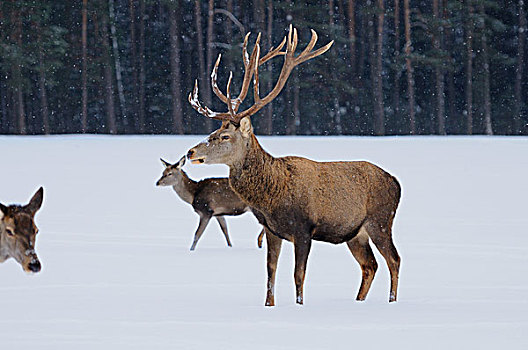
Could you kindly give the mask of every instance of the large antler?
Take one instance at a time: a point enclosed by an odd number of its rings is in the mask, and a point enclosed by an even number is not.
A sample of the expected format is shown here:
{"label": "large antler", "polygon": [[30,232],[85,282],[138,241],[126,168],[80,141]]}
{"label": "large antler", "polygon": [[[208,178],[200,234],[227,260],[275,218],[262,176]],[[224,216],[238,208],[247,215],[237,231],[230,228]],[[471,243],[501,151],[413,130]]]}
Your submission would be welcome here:
{"label": "large antler", "polygon": [[[230,72],[225,95],[219,89],[217,83],[217,73],[221,55],[217,59],[211,75],[212,88],[215,93],[228,107],[228,112],[217,113],[212,111],[206,106],[202,106],[198,99],[198,85],[196,80],[193,92],[189,94],[189,101],[193,108],[203,115],[207,117],[219,120],[227,120],[239,123],[242,118],[253,115],[274,99],[281,91],[294,67],[312,58],[319,56],[328,50],[332,46],[333,41],[322,47],[312,52],[317,40],[317,33],[311,29],[312,37],[308,45],[298,56],[294,56],[298,41],[297,30],[290,25],[288,36],[284,38],[280,45],[276,49],[271,48],[270,50],[264,57],[260,58],[260,33],[258,36],[253,50],[250,57],[247,52],[247,45],[249,33],[245,37],[243,45],[243,60],[245,71],[241,91],[238,97],[234,99],[231,98],[230,89],[232,78],[232,72]],[[259,82],[258,67],[269,60],[278,55],[284,55],[284,63],[276,85],[265,97],[261,98],[259,94]],[[249,89],[250,81],[253,76],[254,98],[254,105],[238,114],[238,109],[247,95]],[[286,52],[280,51],[287,42]]]}

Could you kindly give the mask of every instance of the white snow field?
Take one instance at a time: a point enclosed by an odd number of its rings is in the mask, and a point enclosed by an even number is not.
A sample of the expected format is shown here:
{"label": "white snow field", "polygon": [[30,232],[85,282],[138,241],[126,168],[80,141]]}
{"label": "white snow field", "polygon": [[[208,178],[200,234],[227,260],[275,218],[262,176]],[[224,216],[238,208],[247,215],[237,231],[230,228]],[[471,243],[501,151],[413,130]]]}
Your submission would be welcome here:
{"label": "white snow field", "polygon": [[[159,156],[173,162],[204,137],[163,136],[159,137],[59,136],[51,137],[1,137],[0,203],[26,203],[41,184],[45,187],[44,204],[36,219],[40,230],[36,248],[44,268],[39,275],[26,275],[13,259],[0,265],[0,348],[63,349],[459,349],[528,349],[528,138],[488,137],[399,137],[387,138],[333,137],[259,137],[264,148],[274,155],[301,155],[317,160],[370,160],[399,178],[404,192],[395,223],[394,238],[402,259],[398,303],[388,304],[389,282],[387,265],[376,250],[379,268],[366,302],[355,302],[361,276],[359,267],[346,246],[315,242],[309,259],[305,289],[305,306],[296,306],[294,296],[292,244],[284,243],[278,269],[275,308],[264,308],[266,275],[265,248],[259,251],[255,241],[261,228],[251,214],[227,219],[233,248],[228,248],[216,222],[211,221],[195,252],[188,251],[199,219],[190,206],[182,202],[171,189],[154,187],[162,169]],[[186,170],[194,179],[227,174],[227,166],[187,165]]]}

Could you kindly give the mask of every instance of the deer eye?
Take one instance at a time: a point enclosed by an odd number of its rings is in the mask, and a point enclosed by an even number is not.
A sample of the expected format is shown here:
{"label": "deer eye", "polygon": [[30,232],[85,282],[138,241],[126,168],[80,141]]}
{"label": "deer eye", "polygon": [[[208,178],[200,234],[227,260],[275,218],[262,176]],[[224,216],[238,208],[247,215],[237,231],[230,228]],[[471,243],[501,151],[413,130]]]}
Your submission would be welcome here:
{"label": "deer eye", "polygon": [[14,231],[10,228],[6,228],[6,231],[9,236],[14,236]]}
{"label": "deer eye", "polygon": [[230,136],[228,135],[222,135],[221,138],[223,140],[229,140],[230,138]]}

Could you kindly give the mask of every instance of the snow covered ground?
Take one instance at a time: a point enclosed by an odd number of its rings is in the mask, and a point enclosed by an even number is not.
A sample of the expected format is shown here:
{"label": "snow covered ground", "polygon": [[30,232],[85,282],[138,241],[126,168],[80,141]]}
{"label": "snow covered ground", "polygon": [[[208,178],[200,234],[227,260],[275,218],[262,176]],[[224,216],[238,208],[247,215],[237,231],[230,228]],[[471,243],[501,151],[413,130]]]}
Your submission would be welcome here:
{"label": "snow covered ground", "polygon": [[[404,191],[393,234],[402,259],[398,303],[388,304],[389,282],[387,266],[376,251],[380,267],[366,302],[355,302],[361,271],[345,245],[314,244],[309,260],[305,290],[305,306],[294,304],[292,244],[284,244],[278,268],[275,308],[265,308],[265,250],[257,249],[256,240],[260,227],[251,214],[227,219],[234,248],[228,248],[216,222],[211,221],[195,252],[189,250],[199,217],[168,188],[154,187],[162,169],[159,156],[174,162],[203,137],[1,137],[0,203],[25,203],[41,184],[46,188],[43,209],[36,215],[40,231],[36,248],[44,268],[39,275],[27,276],[13,260],[0,265],[0,349],[29,346],[33,349],[389,349],[527,349],[528,341],[528,138],[474,137],[401,137],[397,138],[311,137],[258,137],[272,155],[296,154],[319,160],[370,160],[398,177]],[[186,165],[186,169],[193,178],[227,175],[227,167]]]}

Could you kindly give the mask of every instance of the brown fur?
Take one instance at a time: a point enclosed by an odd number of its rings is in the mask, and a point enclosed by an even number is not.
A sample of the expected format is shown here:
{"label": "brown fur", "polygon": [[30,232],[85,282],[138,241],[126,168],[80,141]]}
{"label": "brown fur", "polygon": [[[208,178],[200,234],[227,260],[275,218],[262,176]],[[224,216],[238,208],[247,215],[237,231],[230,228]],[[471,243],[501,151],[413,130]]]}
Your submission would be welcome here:
{"label": "brown fur", "polygon": [[41,268],[40,262],[34,249],[38,229],[34,221],[34,217],[36,213],[41,207],[43,199],[43,188],[41,187],[35,194],[27,205],[23,206],[17,205],[6,206],[0,203],[0,263],[10,258],[14,258],[22,267],[27,272],[39,272]]}
{"label": "brown fur", "polygon": [[189,178],[182,168],[185,162],[185,156],[179,162],[173,165],[162,160],[166,168],[157,183],[158,186],[171,186],[181,199],[190,204],[200,217],[200,222],[197,230],[190,250],[194,250],[210,219],[215,216],[223,232],[229,247],[232,246],[228,233],[227,224],[223,215],[237,216],[249,211],[249,207],[234,193],[230,186],[228,178],[208,178],[197,182]]}
{"label": "brown fur", "polygon": [[[392,224],[399,201],[401,189],[397,180],[379,167],[368,162],[317,162],[301,157],[273,157],[263,150],[253,133],[249,118],[242,120],[240,126],[225,122],[221,128],[210,135],[207,143],[203,143],[190,150],[188,156],[192,160],[199,160],[204,163],[224,163],[230,167],[229,181],[235,192],[249,205],[259,221],[268,231],[279,237],[293,242],[295,250],[295,280],[297,291],[297,302],[302,304],[304,276],[312,239],[338,244],[346,242],[363,271],[363,280],[357,299],[362,301],[366,296],[377,266],[368,242],[370,238],[385,258],[391,273],[391,286],[390,301],[396,301],[400,259],[392,240]],[[268,293],[266,305],[273,305],[274,271],[280,249],[280,240],[268,240]],[[226,135],[231,137],[226,141],[222,141]]]}

